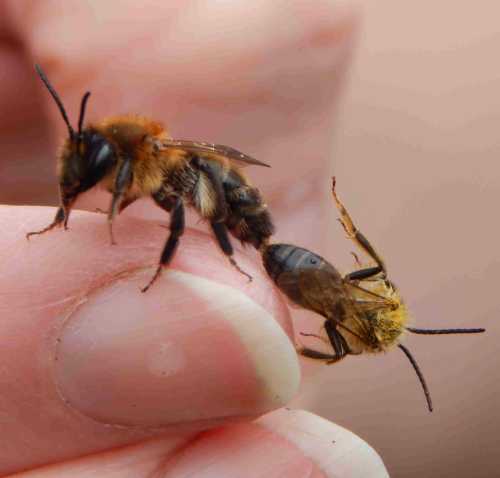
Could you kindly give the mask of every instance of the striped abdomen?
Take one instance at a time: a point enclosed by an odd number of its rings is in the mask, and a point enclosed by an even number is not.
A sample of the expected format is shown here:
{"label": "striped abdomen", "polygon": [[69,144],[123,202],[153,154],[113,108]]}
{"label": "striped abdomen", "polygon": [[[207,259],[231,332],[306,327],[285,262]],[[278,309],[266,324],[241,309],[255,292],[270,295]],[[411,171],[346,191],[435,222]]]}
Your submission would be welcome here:
{"label": "striped abdomen", "polygon": [[340,297],[338,293],[342,285],[342,278],[338,271],[327,261],[320,256],[304,248],[286,244],[274,244],[267,247],[263,253],[263,264],[268,274],[282,292],[296,304],[304,308],[318,313],[326,317],[330,316],[339,305]]}
{"label": "striped abdomen", "polygon": [[223,180],[223,186],[228,207],[228,211],[225,223],[232,235],[238,239],[243,243],[251,243],[256,249],[260,249],[268,240],[274,232],[274,226],[269,212],[266,205],[263,200],[258,189],[248,184],[245,178],[236,169],[231,169],[227,173]]}

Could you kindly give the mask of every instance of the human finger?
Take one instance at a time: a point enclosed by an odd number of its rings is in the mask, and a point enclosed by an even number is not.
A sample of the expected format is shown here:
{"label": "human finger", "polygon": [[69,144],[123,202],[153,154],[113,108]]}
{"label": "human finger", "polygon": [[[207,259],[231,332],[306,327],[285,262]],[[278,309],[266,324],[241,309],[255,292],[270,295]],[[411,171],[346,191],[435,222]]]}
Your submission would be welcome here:
{"label": "human finger", "polygon": [[50,208],[0,207],[1,238],[0,259],[4,269],[0,280],[0,332],[4,344],[0,351],[1,374],[2,446],[0,450],[0,474],[62,460],[135,442],[159,433],[187,434],[228,421],[252,418],[285,404],[296,392],[299,380],[299,369],[295,351],[290,338],[293,334],[287,309],[269,284],[259,265],[238,252],[235,256],[241,267],[254,276],[252,284],[233,268],[206,234],[187,230],[171,266],[146,294],[139,292],[155,269],[160,244],[165,241],[166,231],[155,223],[125,217],[116,228],[117,246],[111,246],[101,215],[74,211],[70,223],[71,231],[55,231],[25,240],[25,233],[49,223],[54,210]]}
{"label": "human finger", "polygon": [[367,443],[349,431],[310,413],[298,410],[280,410],[264,416],[255,422],[222,427],[203,433],[175,453],[161,440],[150,441],[142,444],[33,471],[19,476],[19,478],[43,478],[58,477],[87,478],[92,476],[148,478],[153,473],[160,478],[186,478],[191,475],[200,478],[259,478],[263,476],[267,478],[281,477],[294,478],[356,478],[361,477],[380,478],[389,476],[380,457]]}

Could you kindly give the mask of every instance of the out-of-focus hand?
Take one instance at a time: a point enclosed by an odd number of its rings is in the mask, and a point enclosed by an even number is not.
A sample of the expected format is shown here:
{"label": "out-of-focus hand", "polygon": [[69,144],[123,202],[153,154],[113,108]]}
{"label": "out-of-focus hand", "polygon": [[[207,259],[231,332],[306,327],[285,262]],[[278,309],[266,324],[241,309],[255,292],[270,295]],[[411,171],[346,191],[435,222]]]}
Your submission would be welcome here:
{"label": "out-of-focus hand", "polygon": [[[263,273],[256,254],[237,254],[238,262],[255,277],[251,285],[230,266],[207,234],[189,229],[170,268],[146,295],[139,292],[152,273],[166,233],[151,218],[167,219],[144,200],[116,220],[117,247],[110,246],[102,215],[76,211],[71,218],[69,232],[55,231],[26,242],[24,234],[50,223],[54,208],[1,206],[0,276],[0,475],[31,469],[24,474],[36,477],[139,476],[255,477],[386,476],[382,462],[368,444],[341,428],[305,412],[280,410],[297,391],[300,375],[288,310]],[[326,192],[332,115],[352,42],[354,17],[346,11],[336,11],[330,2],[317,2],[314,7],[302,2],[265,2],[220,4],[216,2],[119,2],[40,1],[6,1],[1,4],[2,31],[0,99],[2,134],[1,168],[4,173],[3,201],[54,203],[56,179],[45,172],[53,168],[53,146],[43,139],[66,134],[54,104],[31,70],[34,60],[43,65],[75,122],[80,96],[89,87],[93,93],[88,110],[90,120],[122,112],[137,112],[166,120],[174,136],[229,144],[273,165],[272,171],[254,168],[248,173],[260,188],[276,218],[280,239],[321,247],[321,209]],[[82,200],[78,207],[107,206],[95,192]]]}

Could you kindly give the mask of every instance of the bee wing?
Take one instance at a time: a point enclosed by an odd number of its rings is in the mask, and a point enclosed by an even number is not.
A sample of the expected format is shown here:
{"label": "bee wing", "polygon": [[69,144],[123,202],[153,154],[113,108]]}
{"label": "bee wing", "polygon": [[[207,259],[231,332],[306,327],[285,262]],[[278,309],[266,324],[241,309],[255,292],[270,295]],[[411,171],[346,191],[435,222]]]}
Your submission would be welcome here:
{"label": "bee wing", "polygon": [[162,140],[162,148],[176,148],[195,153],[213,154],[224,157],[236,163],[241,166],[256,165],[266,167],[270,167],[270,165],[264,163],[233,148],[228,146],[210,143],[186,140],[170,139]]}
{"label": "bee wing", "polygon": [[299,272],[295,271],[282,272],[279,276],[278,285],[289,297],[296,305],[313,311],[327,318],[331,316],[336,304],[344,298],[345,292],[341,278],[328,270],[322,269],[304,269]]}
{"label": "bee wing", "polygon": [[391,306],[392,302],[386,298],[351,282],[346,282],[344,284],[349,295],[353,300],[357,309],[361,311],[373,311],[379,309],[383,309]]}
{"label": "bee wing", "polygon": [[[369,325],[367,321],[362,319],[365,315],[357,296],[353,293],[354,289],[350,287],[350,284],[337,276],[334,276],[330,271],[322,269],[309,269],[304,271],[300,274],[299,287],[303,295],[307,300],[310,305],[316,307],[312,310],[318,311],[318,308],[324,312],[321,314],[327,318],[343,321],[349,319],[357,324],[356,328],[361,335],[355,334],[361,339],[369,334]],[[337,305],[341,305],[341,310],[344,315],[343,317],[335,316],[340,312],[335,309]],[[373,311],[373,305],[368,309]],[[372,303],[374,298],[370,296]]]}

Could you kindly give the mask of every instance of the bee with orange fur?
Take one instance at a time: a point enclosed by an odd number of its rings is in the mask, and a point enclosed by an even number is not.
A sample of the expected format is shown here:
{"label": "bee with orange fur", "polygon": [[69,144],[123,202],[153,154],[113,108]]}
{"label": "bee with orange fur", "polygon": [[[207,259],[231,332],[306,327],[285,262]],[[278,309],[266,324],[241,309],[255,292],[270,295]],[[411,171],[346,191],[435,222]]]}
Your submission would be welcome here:
{"label": "bee with orange fur", "polygon": [[[343,276],[325,259],[309,250],[289,244],[272,244],[263,249],[263,263],[269,275],[284,294],[294,303],[300,307],[317,313],[325,318],[324,327],[327,341],[333,349],[334,353],[327,353],[306,347],[299,348],[299,353],[306,357],[325,361],[329,364],[335,363],[350,355],[385,352],[396,346],[402,350],[411,363],[423,387],[429,411],[433,409],[431,398],[424,378],[415,360],[406,346],[400,343],[406,332],[431,335],[473,333],[485,332],[483,328],[467,329],[421,329],[411,327],[409,313],[394,283],[388,279],[386,267],[382,259],[367,239],[355,226],[345,207],[337,196],[334,179],[332,189],[333,198],[340,213],[340,221],[349,238],[367,255],[372,259],[374,265],[357,270]],[[301,334],[323,339],[324,337],[313,334]]]}
{"label": "bee with orange fur", "polygon": [[112,230],[114,217],[139,198],[150,195],[158,206],[170,213],[170,233],[161,255],[156,272],[143,291],[149,288],[172,259],[184,230],[185,205],[193,207],[210,225],[219,246],[232,265],[251,280],[251,276],[239,268],[233,257],[233,251],[228,232],[245,244],[251,244],[258,250],[267,243],[274,230],[270,215],[258,189],[252,186],[241,170],[241,166],[250,165],[269,166],[227,146],[194,141],[171,139],[161,123],[138,115],[115,116],[84,127],[85,111],[90,92],[82,97],[77,132],[71,125],[61,100],[39,65],[35,65],[36,71],[55,101],[68,128],[69,136],[64,142],[59,154],[57,171],[59,180],[60,204],[52,223],[40,231],[27,233],[27,237],[44,233],[58,226],[67,226],[71,210],[80,194],[98,185],[113,194],[107,215],[111,241],[115,243]]}

